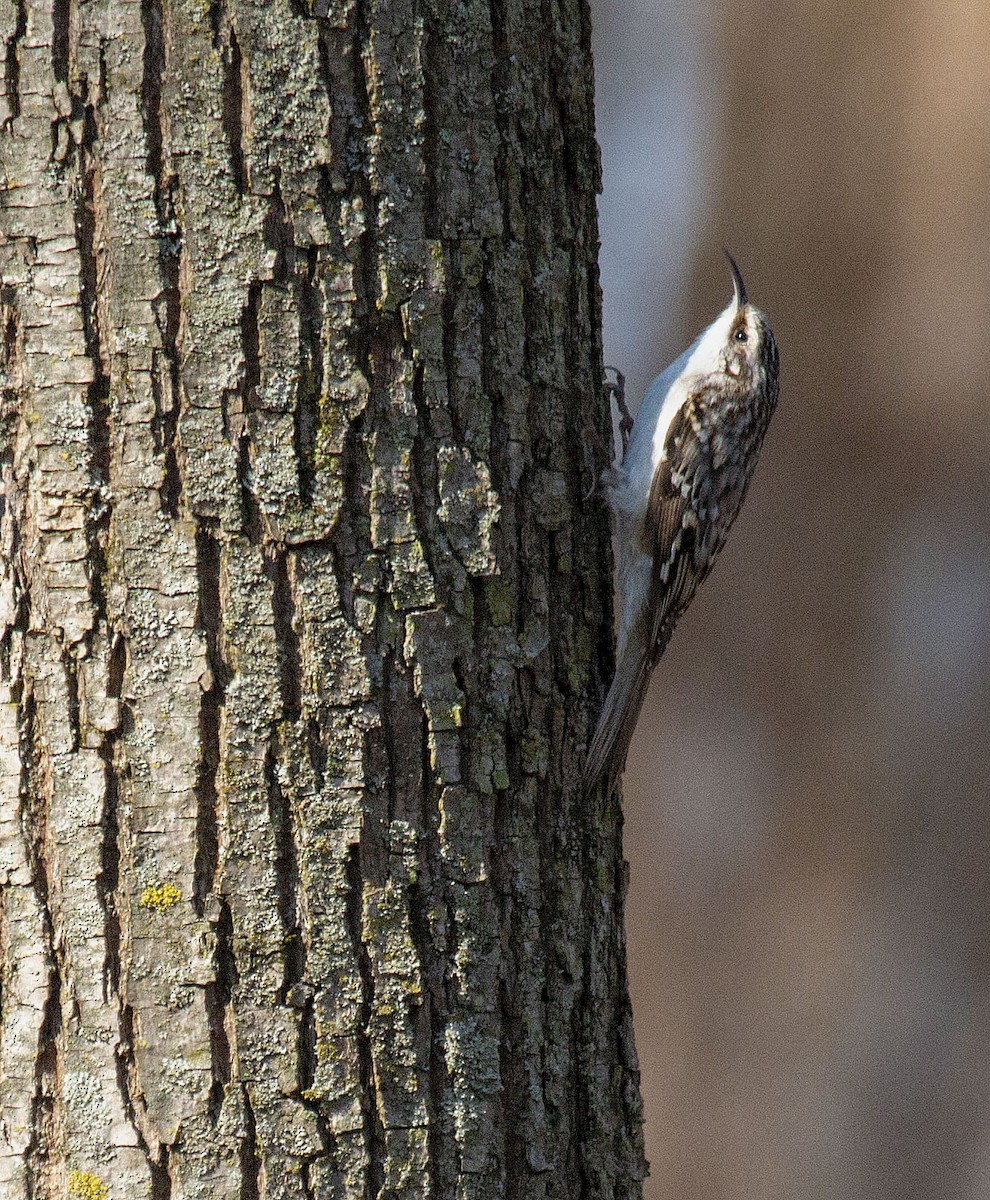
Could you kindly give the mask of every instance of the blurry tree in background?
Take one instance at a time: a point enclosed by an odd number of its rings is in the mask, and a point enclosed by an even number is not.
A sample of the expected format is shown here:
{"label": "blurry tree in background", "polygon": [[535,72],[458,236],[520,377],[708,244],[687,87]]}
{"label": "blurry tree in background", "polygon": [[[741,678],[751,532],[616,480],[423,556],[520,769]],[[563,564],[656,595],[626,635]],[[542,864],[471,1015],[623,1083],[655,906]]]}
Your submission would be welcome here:
{"label": "blurry tree in background", "polygon": [[606,356],[642,384],[705,323],[729,295],[719,245],[737,254],[753,298],[769,311],[781,346],[782,396],[748,503],[715,573],[683,621],[657,673],[627,774],[627,851],[631,861],[630,962],[646,1111],[651,1200],[855,1197],[859,1200],[966,1200],[990,1194],[990,961],[987,862],[990,845],[990,422],[985,363],[990,313],[990,74],[990,27],[979,3],[784,6],[755,3],[685,10],[602,0],[595,7],[599,119],[604,171],[602,221]]}
{"label": "blurry tree in background", "polygon": [[0,124],[0,469],[0,1196],[5,1200],[354,1200],[636,1199],[643,1172],[636,1073],[625,978],[619,809],[580,794],[581,763],[609,655],[607,522],[592,488],[607,435],[601,385],[590,30],[584,4],[202,0],[0,0],[5,89]]}

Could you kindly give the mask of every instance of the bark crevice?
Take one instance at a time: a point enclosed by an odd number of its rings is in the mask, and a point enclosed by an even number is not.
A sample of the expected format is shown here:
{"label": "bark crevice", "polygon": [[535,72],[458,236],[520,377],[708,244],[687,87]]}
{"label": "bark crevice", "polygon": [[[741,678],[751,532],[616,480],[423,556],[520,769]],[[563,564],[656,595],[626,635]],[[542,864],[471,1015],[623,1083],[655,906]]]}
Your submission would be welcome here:
{"label": "bark crevice", "polygon": [[214,1126],[219,1122],[229,1086],[234,1079],[231,1034],[233,1019],[232,999],[237,980],[236,964],[233,949],[234,941],[232,917],[229,904],[225,898],[219,897],[214,925],[216,941],[214,960],[216,978],[205,986],[204,999],[209,1033],[211,1061],[211,1084],[208,1101],[208,1110],[211,1122]]}
{"label": "bark crevice", "polygon": [[364,938],[365,875],[362,866],[362,844],[366,835],[362,832],[361,842],[351,845],[346,868],[349,888],[346,909],[347,924],[351,947],[360,977],[360,1006],[356,1034],[363,1101],[361,1107],[365,1154],[365,1194],[369,1200],[377,1200],[384,1182],[385,1135],[380,1115],[374,1056],[370,1036],[370,1027],[375,988],[371,961]]}
{"label": "bark crevice", "polygon": [[264,1167],[259,1152],[256,1119],[251,1099],[249,1085],[241,1084],[241,1092],[245,1117],[245,1129],[241,1144],[241,1152],[240,1159],[242,1176],[240,1200],[265,1200],[264,1189]]}
{"label": "bark crevice", "polygon": [[299,311],[299,380],[297,388],[294,428],[294,448],[298,465],[300,497],[304,505],[312,501],[318,466],[316,461],[321,418],[321,401],[324,389],[323,344],[324,313],[318,273],[319,253],[317,246],[306,249],[305,269],[296,273],[296,292]]}
{"label": "bark crevice", "polygon": [[220,849],[220,799],[217,786],[217,778],[220,762],[220,734],[229,672],[223,658],[221,642],[222,618],[221,579],[221,549],[216,533],[204,520],[197,524],[196,545],[198,587],[198,620],[205,636],[207,674],[201,681],[199,721],[199,763],[196,786],[196,852],[194,866],[193,898],[198,916],[204,916],[207,899],[216,891]]}
{"label": "bark crevice", "polygon": [[20,78],[20,62],[21,46],[27,31],[27,0],[17,0],[15,26],[10,36],[6,39],[4,72],[7,113],[2,126],[9,130],[20,115],[21,111]]}
{"label": "bark crevice", "polygon": [[161,497],[163,510],[172,517],[178,517],[182,485],[177,442],[182,390],[180,345],[182,324],[184,235],[179,218],[180,201],[178,179],[168,159],[168,134],[162,93],[167,63],[161,0],[141,0],[141,16],[145,39],[141,88],[148,171],[153,181],[153,194],[157,223],[158,256],[163,290],[155,304],[155,318],[161,341],[161,364],[158,350],[153,350],[151,380],[155,409],[152,431],[163,466]]}
{"label": "bark crevice", "polygon": [[55,80],[66,84],[70,76],[71,25],[73,0],[52,0],[52,68]]}
{"label": "bark crevice", "polygon": [[243,369],[240,388],[243,415],[237,439],[237,470],[241,500],[243,530],[251,544],[258,545],[262,543],[263,523],[261,509],[255,491],[255,481],[252,467],[250,423],[251,413],[257,406],[262,373],[260,348],[261,340],[259,316],[263,285],[259,280],[249,285],[246,301],[242,309],[240,326]]}
{"label": "bark crevice", "polygon": [[245,96],[242,53],[235,29],[231,24],[229,34],[224,91],[223,122],[227,134],[231,167],[236,187],[242,194],[251,191],[245,152],[244,111]]}

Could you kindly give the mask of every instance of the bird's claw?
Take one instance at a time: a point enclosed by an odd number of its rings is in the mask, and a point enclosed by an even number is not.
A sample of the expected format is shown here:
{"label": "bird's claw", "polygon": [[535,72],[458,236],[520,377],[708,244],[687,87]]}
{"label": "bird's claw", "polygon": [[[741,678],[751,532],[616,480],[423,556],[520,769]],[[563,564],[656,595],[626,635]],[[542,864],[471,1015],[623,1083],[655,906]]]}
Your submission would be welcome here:
{"label": "bird's claw", "polygon": [[[627,451],[634,421],[625,402],[625,375],[615,367],[606,366],[605,390],[610,400],[614,399],[619,415],[619,430],[621,441],[623,459]],[[614,375],[614,380],[608,377],[609,371]]]}
{"label": "bird's claw", "polygon": [[[620,417],[619,424],[623,460],[627,451],[633,423],[633,419],[625,403],[625,378],[623,373],[614,367],[605,367],[604,389],[609,401],[614,400]],[[600,484],[608,486],[615,473],[614,467],[607,467],[597,479],[593,478],[591,486],[583,498],[586,502],[592,497]],[[596,431],[589,427],[585,430],[586,438],[600,447],[600,439]],[[609,379],[609,372],[615,377]]]}

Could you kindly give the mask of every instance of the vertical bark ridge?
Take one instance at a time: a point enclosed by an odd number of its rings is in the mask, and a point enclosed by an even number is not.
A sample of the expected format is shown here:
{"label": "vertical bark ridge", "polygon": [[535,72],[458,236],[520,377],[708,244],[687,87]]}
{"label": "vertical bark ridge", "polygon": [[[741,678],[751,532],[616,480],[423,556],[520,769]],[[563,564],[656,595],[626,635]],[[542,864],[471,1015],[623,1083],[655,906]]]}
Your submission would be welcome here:
{"label": "vertical bark ridge", "polygon": [[[126,10],[126,39],[103,40],[97,27],[108,84],[101,172],[112,246],[102,293],[116,337],[111,365],[114,495],[108,558],[113,585],[108,594],[108,619],[126,637],[127,651],[120,683],[122,728],[117,752],[121,763],[121,877],[118,902],[122,915],[119,1036],[137,1144],[148,1160],[146,1189],[166,1195],[178,1170],[171,1146],[180,1127],[193,1139],[210,1124],[198,1099],[201,1061],[211,1062],[212,1041],[205,992],[213,985],[215,931],[197,889],[197,856],[201,846],[198,796],[202,781],[202,696],[210,687],[205,639],[197,625],[200,584],[195,527],[183,504],[183,472],[177,445],[184,276],[181,208],[163,92],[169,50],[160,7],[149,3]],[[152,1064],[173,1060],[180,1048],[197,1066],[182,1061],[166,1079]],[[217,1159],[232,1158],[237,1144],[230,1135],[217,1137]],[[140,131],[137,147],[127,146],[126,132]]]}
{"label": "vertical bark ridge", "polygon": [[[4,607],[16,620],[5,630],[0,683],[0,744],[3,752],[0,774],[0,860],[3,885],[0,912],[0,944],[3,968],[0,977],[0,1058],[5,1086],[5,1135],[0,1147],[0,1185],[15,1196],[23,1195],[32,1175],[31,1161],[37,1152],[44,1075],[38,1075],[40,1051],[59,1011],[51,924],[45,901],[36,884],[31,822],[27,806],[32,784],[34,702],[20,665],[26,621],[26,605],[21,583],[10,569],[16,538],[13,516],[13,492],[5,485],[2,524],[3,572],[2,591]],[[4,463],[4,484],[11,483],[10,464]]]}
{"label": "vertical bark ridge", "polygon": [[[14,485],[30,495],[24,523],[25,585],[33,595],[23,665],[25,694],[33,695],[36,708],[32,753],[38,767],[28,787],[45,812],[45,900],[56,952],[46,1018],[56,1065],[47,1074],[59,1091],[56,1122],[43,1118],[50,1135],[34,1134],[51,1166],[34,1172],[38,1179],[51,1174],[52,1187],[65,1178],[66,1162],[74,1170],[109,1155],[117,1159],[122,1178],[138,1179],[145,1159],[127,1145],[111,1147],[109,1130],[128,1127],[117,1080],[112,1038],[114,1014],[105,993],[106,931],[98,880],[103,865],[107,772],[98,747],[113,722],[98,682],[86,693],[83,678],[100,672],[97,662],[105,646],[97,610],[102,598],[100,551],[107,527],[99,490],[106,465],[105,354],[94,284],[100,281],[103,225],[95,166],[102,134],[97,112],[105,96],[100,55],[85,81],[78,70],[77,27],[72,6],[52,11],[30,10],[25,37],[33,52],[22,59],[23,104],[20,110],[16,159],[4,162],[23,181],[43,180],[36,199],[47,212],[41,239],[15,225],[9,245],[31,271],[18,290],[18,301],[30,315],[31,338],[25,345],[24,422],[18,429],[20,476]],[[63,366],[53,373],[49,364],[54,353]],[[56,87],[44,83],[54,63]],[[42,1120],[47,1104],[36,1104],[36,1117]],[[90,289],[84,308],[81,284]],[[17,253],[19,235],[28,254]],[[18,1179],[17,1192],[32,1184]]]}
{"label": "vertical bark ridge", "polygon": [[21,1147],[21,1163],[4,1165],[20,1167],[11,1182],[29,1187],[36,1184],[42,1195],[51,1194],[58,1176],[59,1145],[64,1135],[64,1113],[61,1095],[65,1055],[63,997],[64,947],[59,945],[56,927],[57,909],[52,897],[51,863],[47,853],[49,847],[48,816],[38,773],[37,709],[33,689],[28,685],[22,698],[24,722],[22,737],[22,827],[26,835],[31,882],[41,919],[42,937],[34,948],[43,947],[45,960],[44,983],[34,998],[41,1001],[41,1021],[36,1023],[38,1039],[33,1049],[34,1080],[31,1095],[30,1122],[19,1131],[26,1140]]}

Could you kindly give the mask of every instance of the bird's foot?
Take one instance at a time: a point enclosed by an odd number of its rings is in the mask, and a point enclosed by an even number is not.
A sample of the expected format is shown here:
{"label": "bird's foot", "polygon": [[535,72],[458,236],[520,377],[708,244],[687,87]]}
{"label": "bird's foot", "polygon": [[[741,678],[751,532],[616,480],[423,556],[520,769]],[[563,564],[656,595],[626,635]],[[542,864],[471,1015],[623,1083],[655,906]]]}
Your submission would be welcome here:
{"label": "bird's foot", "polygon": [[[625,402],[625,376],[618,368],[606,366],[605,371],[605,391],[610,400],[614,400],[620,417],[619,426],[623,459],[627,451],[634,421]],[[609,378],[610,372],[615,378]]]}
{"label": "bird's foot", "polygon": [[[619,423],[622,451],[619,463],[624,459],[628,447],[630,435],[633,425],[633,419],[625,403],[625,378],[623,373],[614,367],[605,367],[604,391],[610,402],[614,399],[620,418]],[[592,484],[583,498],[585,502],[592,497],[601,483],[607,488],[613,483],[617,464],[605,469],[596,480],[592,471]],[[589,422],[584,431],[584,439],[587,453],[593,456],[594,447],[601,448],[602,444],[600,436]],[[614,457],[614,442],[611,448]]]}

